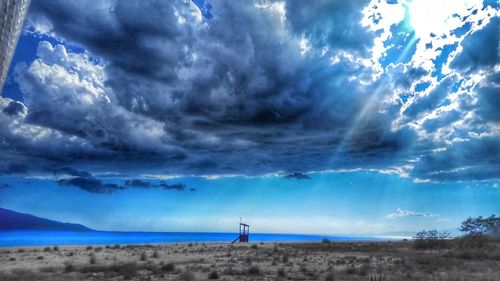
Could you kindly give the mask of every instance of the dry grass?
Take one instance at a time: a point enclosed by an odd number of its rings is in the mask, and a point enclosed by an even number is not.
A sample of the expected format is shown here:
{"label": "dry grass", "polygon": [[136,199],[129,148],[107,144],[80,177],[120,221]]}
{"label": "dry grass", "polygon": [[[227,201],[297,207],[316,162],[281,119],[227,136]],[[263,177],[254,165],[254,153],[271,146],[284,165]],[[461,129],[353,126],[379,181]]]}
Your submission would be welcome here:
{"label": "dry grass", "polygon": [[56,251],[52,246],[47,252],[43,248],[28,248],[12,249],[0,251],[0,280],[12,281],[17,280],[147,280],[205,280],[209,279],[230,280],[326,280],[384,281],[403,280],[407,281],[432,280],[446,281],[457,280],[478,280],[489,281],[498,280],[497,276],[500,271],[500,241],[477,242],[458,240],[444,241],[442,247],[419,248],[411,241],[402,242],[346,243],[327,242],[321,243],[260,244],[256,247],[251,244],[211,244],[141,245],[98,247],[59,247]]}

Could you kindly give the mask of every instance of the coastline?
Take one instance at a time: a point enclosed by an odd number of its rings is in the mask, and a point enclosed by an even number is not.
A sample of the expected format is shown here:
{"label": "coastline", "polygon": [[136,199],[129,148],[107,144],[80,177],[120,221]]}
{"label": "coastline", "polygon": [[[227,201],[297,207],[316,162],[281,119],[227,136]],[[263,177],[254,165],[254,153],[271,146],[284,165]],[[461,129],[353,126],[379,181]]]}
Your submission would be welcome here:
{"label": "coastline", "polygon": [[[0,231],[0,248],[16,246],[59,246],[98,245],[103,246],[107,245],[154,244],[197,243],[231,243],[237,235],[236,233],[184,232],[120,232],[98,231],[75,232],[71,231]],[[250,241],[258,243],[262,242],[267,243],[277,242],[281,243],[302,242],[320,242],[324,240],[353,242],[374,241],[396,241],[410,238],[406,237],[396,236],[352,236],[330,235],[296,234],[256,233],[250,234]]]}

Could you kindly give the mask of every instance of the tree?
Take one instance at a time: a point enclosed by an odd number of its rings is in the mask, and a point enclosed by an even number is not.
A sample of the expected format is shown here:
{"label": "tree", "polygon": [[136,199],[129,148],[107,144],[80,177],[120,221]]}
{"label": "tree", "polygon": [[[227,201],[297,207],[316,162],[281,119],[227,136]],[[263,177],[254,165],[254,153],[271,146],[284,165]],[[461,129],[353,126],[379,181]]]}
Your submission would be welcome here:
{"label": "tree", "polygon": [[450,233],[445,231],[441,232],[436,230],[432,230],[426,231],[424,230],[417,233],[415,237],[414,247],[417,249],[436,249],[445,248],[447,245],[446,240],[450,238]]}
{"label": "tree", "polygon": [[484,218],[481,216],[474,218],[470,217],[465,220],[461,225],[460,230],[465,233],[469,236],[486,234],[487,233],[494,234],[498,234],[500,229],[500,217],[493,215],[489,216],[491,217]]}

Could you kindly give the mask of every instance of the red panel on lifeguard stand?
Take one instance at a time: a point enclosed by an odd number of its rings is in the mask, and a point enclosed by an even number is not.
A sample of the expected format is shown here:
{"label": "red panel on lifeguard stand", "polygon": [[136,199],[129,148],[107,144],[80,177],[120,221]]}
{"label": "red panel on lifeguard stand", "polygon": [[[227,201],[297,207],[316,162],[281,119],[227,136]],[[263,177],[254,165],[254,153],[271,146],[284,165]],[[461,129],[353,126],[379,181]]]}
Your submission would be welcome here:
{"label": "red panel on lifeguard stand", "polygon": [[241,223],[240,222],[239,237],[239,242],[249,242],[249,225]]}
{"label": "red panel on lifeguard stand", "polygon": [[244,235],[246,234],[240,234],[240,239],[239,237],[240,242],[248,242],[248,234]]}

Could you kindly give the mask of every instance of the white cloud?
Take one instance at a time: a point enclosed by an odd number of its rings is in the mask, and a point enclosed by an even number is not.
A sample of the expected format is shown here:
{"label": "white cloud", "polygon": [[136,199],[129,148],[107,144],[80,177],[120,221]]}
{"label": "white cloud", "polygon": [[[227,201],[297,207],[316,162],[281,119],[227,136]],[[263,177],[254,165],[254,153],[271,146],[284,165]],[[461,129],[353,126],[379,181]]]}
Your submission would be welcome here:
{"label": "white cloud", "polygon": [[397,219],[409,217],[439,217],[439,215],[426,212],[418,212],[406,210],[403,210],[399,208],[397,208],[396,212],[392,214],[387,215],[387,218],[390,219]]}

